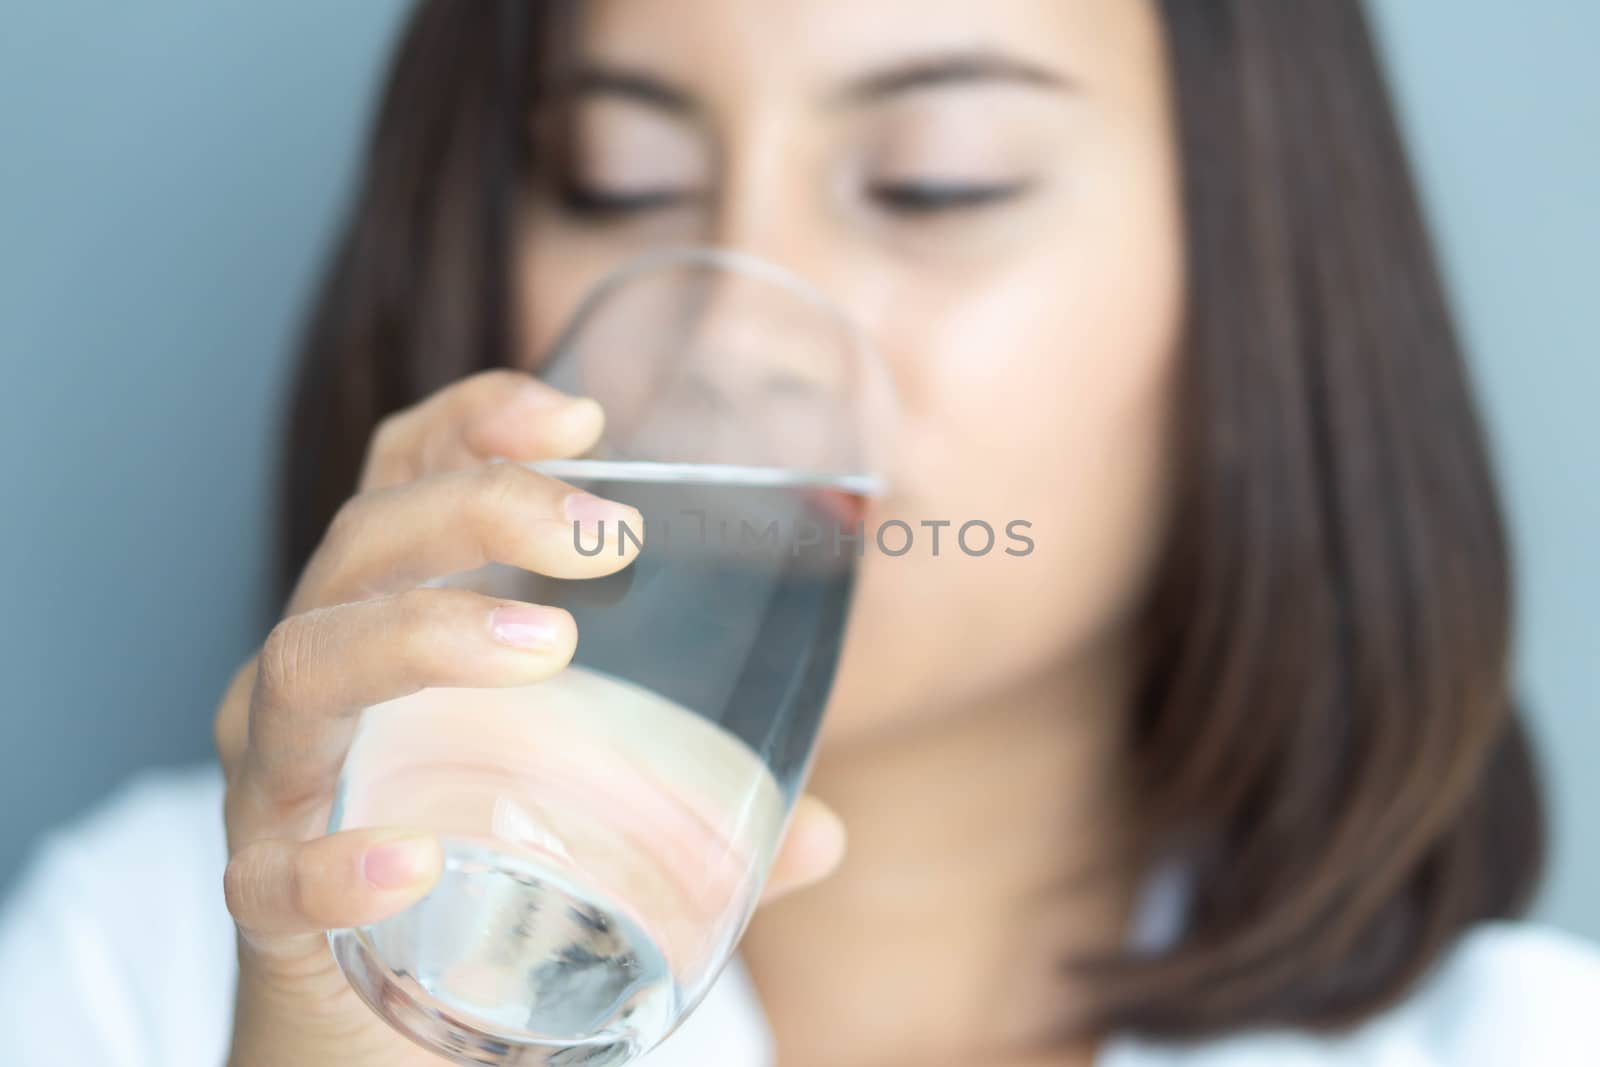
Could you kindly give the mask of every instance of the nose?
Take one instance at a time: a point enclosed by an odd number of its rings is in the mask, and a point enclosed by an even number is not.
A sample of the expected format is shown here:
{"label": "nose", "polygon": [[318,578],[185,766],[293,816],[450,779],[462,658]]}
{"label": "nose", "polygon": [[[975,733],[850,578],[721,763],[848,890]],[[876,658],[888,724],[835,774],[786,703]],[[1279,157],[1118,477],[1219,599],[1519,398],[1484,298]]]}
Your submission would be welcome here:
{"label": "nose", "polygon": [[724,268],[699,271],[686,292],[688,317],[686,373],[706,388],[739,402],[759,404],[783,397],[836,395],[845,385],[856,339],[845,317],[821,292],[775,265],[735,252],[717,253]]}
{"label": "nose", "polygon": [[679,357],[675,370],[663,383],[662,405],[695,434],[714,462],[824,470],[858,466],[861,395],[869,354],[851,323],[821,292],[779,266],[736,251],[718,251],[714,260],[691,272],[683,285]]}

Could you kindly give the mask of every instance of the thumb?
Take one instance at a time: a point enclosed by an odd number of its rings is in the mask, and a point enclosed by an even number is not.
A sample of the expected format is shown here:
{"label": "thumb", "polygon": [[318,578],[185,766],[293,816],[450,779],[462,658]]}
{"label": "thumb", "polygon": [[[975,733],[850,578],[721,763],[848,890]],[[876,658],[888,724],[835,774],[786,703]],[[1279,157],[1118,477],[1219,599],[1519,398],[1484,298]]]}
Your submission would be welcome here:
{"label": "thumb", "polygon": [[763,904],[821,880],[834,872],[842,861],[846,850],[846,832],[843,823],[834,812],[814,796],[804,794],[797,803],[786,834],[768,876],[761,900]]}

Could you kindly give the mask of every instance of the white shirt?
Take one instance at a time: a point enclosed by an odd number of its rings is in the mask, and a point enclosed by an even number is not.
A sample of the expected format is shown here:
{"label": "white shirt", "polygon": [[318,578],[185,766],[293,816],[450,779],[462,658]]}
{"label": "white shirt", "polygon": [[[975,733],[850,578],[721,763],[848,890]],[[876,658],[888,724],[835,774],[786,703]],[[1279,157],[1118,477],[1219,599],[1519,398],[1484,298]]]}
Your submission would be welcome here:
{"label": "white shirt", "polygon": [[[147,776],[130,785],[87,820],[47,840],[0,918],[0,1061],[9,1067],[92,1064],[96,1067],[219,1067],[227,1057],[235,981],[234,932],[222,901],[221,878],[226,861],[219,775],[211,770]],[[1488,924],[1468,934],[1408,1001],[1354,1031],[1336,1038],[1262,1031],[1185,1047],[1164,1047],[1128,1039],[1111,1040],[1102,1051],[1096,1067],[1600,1067],[1600,952],[1570,936],[1526,924]],[[643,1067],[774,1067],[777,1054],[751,983],[735,959],[697,1010],[667,1041],[639,1061]]]}

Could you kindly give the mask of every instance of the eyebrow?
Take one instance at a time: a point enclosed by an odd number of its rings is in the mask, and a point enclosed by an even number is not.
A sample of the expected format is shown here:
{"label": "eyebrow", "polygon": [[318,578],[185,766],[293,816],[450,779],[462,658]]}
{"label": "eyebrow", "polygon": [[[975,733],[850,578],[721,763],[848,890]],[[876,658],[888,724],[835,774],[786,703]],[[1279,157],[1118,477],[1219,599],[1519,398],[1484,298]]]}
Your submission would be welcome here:
{"label": "eyebrow", "polygon": [[[1043,89],[1069,90],[1075,87],[1071,79],[1055,71],[1000,53],[984,51],[946,53],[919,58],[852,80],[837,96],[840,102],[857,106],[878,103],[898,95],[928,89],[996,82]],[[589,65],[576,72],[571,88],[576,96],[608,96],[621,98],[674,115],[691,116],[700,111],[692,95],[644,71],[601,65]]]}
{"label": "eyebrow", "polygon": [[840,96],[843,102],[856,105],[876,103],[888,98],[918,90],[997,82],[1043,89],[1066,90],[1073,88],[1072,80],[1060,73],[1001,53],[986,51],[948,53],[920,58],[868,75],[849,84]]}

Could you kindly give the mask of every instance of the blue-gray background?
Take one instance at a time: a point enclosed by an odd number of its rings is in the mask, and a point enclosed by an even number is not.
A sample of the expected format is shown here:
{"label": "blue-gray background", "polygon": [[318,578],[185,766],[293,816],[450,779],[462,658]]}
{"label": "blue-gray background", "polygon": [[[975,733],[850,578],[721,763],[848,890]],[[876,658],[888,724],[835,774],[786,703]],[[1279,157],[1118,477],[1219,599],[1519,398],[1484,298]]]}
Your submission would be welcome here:
{"label": "blue-gray background", "polygon": [[[260,636],[267,617],[271,450],[289,350],[332,225],[344,203],[375,77],[405,6],[397,1],[261,3],[257,0],[93,1],[69,4],[7,2],[0,32],[0,405],[0,553],[8,601],[0,618],[0,887],[10,881],[37,831],[82,811],[137,768],[208,758],[210,711],[228,676]],[[1600,841],[1590,819],[1600,811],[1600,430],[1600,347],[1593,328],[1600,297],[1600,80],[1592,45],[1600,36],[1600,4],[1585,0],[1372,0],[1493,430],[1513,513],[1522,583],[1521,674],[1551,779],[1557,851],[1541,910],[1548,919],[1600,938]]]}

